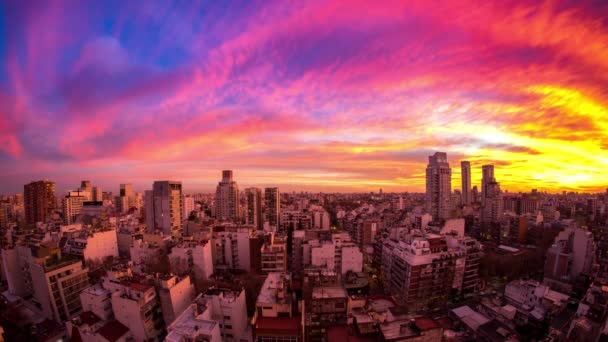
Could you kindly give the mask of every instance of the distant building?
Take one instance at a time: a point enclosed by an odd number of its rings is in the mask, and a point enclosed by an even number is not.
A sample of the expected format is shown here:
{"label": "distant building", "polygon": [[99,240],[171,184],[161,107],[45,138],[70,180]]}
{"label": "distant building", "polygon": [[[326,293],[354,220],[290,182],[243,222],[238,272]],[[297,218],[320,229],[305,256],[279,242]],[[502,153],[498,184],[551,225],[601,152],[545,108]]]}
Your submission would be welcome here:
{"label": "distant building", "polygon": [[24,186],[24,198],[25,220],[27,224],[34,224],[38,222],[45,222],[48,217],[52,214],[55,209],[55,183],[46,180],[42,180],[29,183]]}
{"label": "distant building", "polygon": [[184,221],[188,220],[188,219],[192,212],[196,210],[196,203],[193,197],[189,195],[185,195],[184,197],[183,195],[183,214],[182,216]]}
{"label": "distant building", "polygon": [[461,174],[462,194],[461,192],[462,197],[462,201],[463,205],[469,205],[472,203],[471,192],[471,167],[469,161],[461,161]]}
{"label": "distant building", "polygon": [[148,232],[152,233],[158,230],[169,236],[180,236],[183,222],[182,216],[183,212],[183,207],[182,186],[181,182],[167,181],[155,181],[153,185],[153,190],[146,191],[145,199],[146,213],[146,222]]}
{"label": "distant building", "polygon": [[485,195],[483,199],[483,207],[482,218],[483,222],[488,223],[493,222],[497,222],[503,218],[504,214],[504,203],[502,193],[499,184],[494,180],[485,183]]}
{"label": "distant building", "polygon": [[494,165],[483,165],[482,168],[482,173],[481,192],[482,204],[485,204],[485,199],[487,196],[487,185],[492,182],[496,182],[494,175]]}
{"label": "distant building", "polygon": [[250,225],[254,225],[258,230],[263,230],[264,219],[262,211],[262,191],[258,188],[252,187],[250,188],[246,188],[244,193],[245,193],[246,206],[245,213],[245,223]]}
{"label": "distant building", "polygon": [[448,162],[446,153],[440,152],[436,152],[433,156],[429,156],[429,163],[426,170],[426,204],[428,212],[430,213],[435,221],[449,218],[451,197],[451,169]]}
{"label": "distant building", "polygon": [[235,222],[239,220],[240,216],[239,207],[239,191],[237,183],[233,179],[233,174],[232,170],[224,170],[222,173],[222,179],[218,184],[216,189],[215,204],[215,217],[221,220],[231,221]]}
{"label": "distant building", "polygon": [[63,206],[63,213],[64,223],[67,225],[73,224],[81,213],[82,209],[84,203],[90,201],[90,195],[87,191],[81,190],[77,190],[75,191],[69,191],[67,195],[64,197],[62,202]]}
{"label": "distant building", "polygon": [[136,201],[136,196],[132,189],[132,184],[126,183],[128,184],[120,184],[119,196],[115,197],[115,203],[116,211],[121,214],[124,214],[128,212],[130,208],[135,207],[139,207]]}
{"label": "distant building", "polygon": [[265,222],[268,222],[269,226],[275,227],[279,228],[280,202],[280,195],[279,188],[265,188],[264,193],[264,210]]}

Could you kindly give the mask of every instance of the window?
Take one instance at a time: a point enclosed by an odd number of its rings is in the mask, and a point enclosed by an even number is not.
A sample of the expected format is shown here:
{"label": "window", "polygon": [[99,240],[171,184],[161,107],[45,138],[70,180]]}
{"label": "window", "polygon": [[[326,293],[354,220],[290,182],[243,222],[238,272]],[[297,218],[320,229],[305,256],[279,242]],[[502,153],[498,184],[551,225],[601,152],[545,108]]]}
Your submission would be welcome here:
{"label": "window", "polygon": [[335,303],[335,308],[343,308],[345,307],[344,304],[345,303],[339,302],[337,303]]}

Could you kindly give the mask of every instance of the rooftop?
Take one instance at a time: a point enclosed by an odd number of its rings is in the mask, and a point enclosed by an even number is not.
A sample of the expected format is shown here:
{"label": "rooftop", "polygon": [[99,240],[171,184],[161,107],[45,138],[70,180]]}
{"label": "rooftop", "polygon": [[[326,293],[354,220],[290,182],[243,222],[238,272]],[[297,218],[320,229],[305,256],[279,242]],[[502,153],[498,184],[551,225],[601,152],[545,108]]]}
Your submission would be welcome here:
{"label": "rooftop", "polygon": [[348,296],[346,290],[342,287],[316,287],[313,289],[312,298],[314,299],[318,299],[339,298],[347,298]]}
{"label": "rooftop", "polygon": [[118,321],[114,320],[109,322],[99,329],[97,332],[99,334],[109,341],[114,342],[126,334],[130,330]]}
{"label": "rooftop", "polygon": [[[257,298],[257,303],[264,303],[271,304],[281,302],[291,302],[289,296],[284,292],[287,292],[287,284],[291,280],[291,276],[286,273],[274,272],[270,272],[265,280],[263,285]],[[283,290],[283,298],[279,298],[279,293]]]}
{"label": "rooftop", "polygon": [[488,318],[467,306],[466,305],[453,309],[452,311],[460,320],[472,330],[475,331],[479,328],[479,326],[486,323],[490,321]]}
{"label": "rooftop", "polygon": [[271,330],[274,331],[289,332],[298,333],[300,328],[300,318],[298,317],[286,318],[288,317],[259,317],[256,322],[256,331],[266,330],[267,331]]}
{"label": "rooftop", "polygon": [[213,330],[216,326],[218,322],[208,320],[200,319],[194,310],[195,305],[189,305],[184,311],[168,328],[169,333],[166,340],[176,341],[180,341],[182,337],[188,336],[193,338],[195,334],[199,334],[210,335]]}
{"label": "rooftop", "polygon": [[110,293],[109,291],[102,287],[102,285],[98,283],[86,288],[81,291],[84,293],[93,295],[97,296],[101,296],[106,295]]}

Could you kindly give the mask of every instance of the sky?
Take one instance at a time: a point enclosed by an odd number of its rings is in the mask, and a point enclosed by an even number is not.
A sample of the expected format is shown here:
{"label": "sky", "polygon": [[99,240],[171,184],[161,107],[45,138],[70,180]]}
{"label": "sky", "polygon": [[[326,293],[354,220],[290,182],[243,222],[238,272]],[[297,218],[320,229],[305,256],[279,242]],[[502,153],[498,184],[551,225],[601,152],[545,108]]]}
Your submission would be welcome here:
{"label": "sky", "polygon": [[285,190],[344,191],[424,191],[424,176],[429,154],[446,151],[453,171],[453,188],[460,188],[460,160],[471,160],[474,185],[479,182],[482,164],[494,164],[496,178],[507,191],[604,191],[608,186],[608,1],[387,1],[267,1],[7,1],[0,4],[0,194],[21,191],[25,182],[46,178],[55,181],[59,190],[76,188],[82,178],[116,193],[120,183],[132,183],[140,191],[151,187],[153,180],[182,180],[186,192],[210,191],[221,178],[221,169],[232,169],[240,186],[278,186]]}

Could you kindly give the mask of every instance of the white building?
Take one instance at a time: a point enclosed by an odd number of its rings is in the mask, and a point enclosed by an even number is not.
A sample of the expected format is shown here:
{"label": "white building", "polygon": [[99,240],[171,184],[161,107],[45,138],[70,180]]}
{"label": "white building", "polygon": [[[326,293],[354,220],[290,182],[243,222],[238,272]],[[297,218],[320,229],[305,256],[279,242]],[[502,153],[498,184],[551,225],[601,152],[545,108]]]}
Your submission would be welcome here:
{"label": "white building", "polygon": [[83,257],[85,261],[93,261],[100,262],[109,257],[119,257],[118,249],[117,234],[115,229],[111,228],[110,229],[100,230],[92,232],[88,232],[84,230],[72,234],[67,239],[64,249],[65,252],[71,254],[79,255]]}
{"label": "white building", "polygon": [[129,328],[136,341],[152,340],[156,339],[164,327],[161,310],[158,298],[154,287],[150,285],[144,284],[131,276],[129,272],[111,271],[103,280],[103,287],[112,293],[111,298],[112,307],[114,315],[117,321]]}
{"label": "white building", "polygon": [[168,333],[165,342],[204,341],[213,342],[219,342],[223,341],[220,330],[220,322],[213,319],[207,301],[203,298],[201,293],[195,300],[194,303],[190,304],[173,322],[167,329]]}
{"label": "white building", "polygon": [[256,301],[256,310],[255,317],[293,317],[293,299],[289,291],[291,284],[291,274],[280,272],[270,272],[264,282]]}
{"label": "white building", "polygon": [[80,214],[85,201],[90,201],[91,196],[89,192],[85,191],[78,190],[76,191],[69,191],[67,195],[63,199],[63,211],[64,223],[69,225],[76,222],[76,220]]}
{"label": "white building", "polygon": [[245,290],[214,289],[208,289],[204,295],[211,314],[211,318],[220,322],[220,328],[222,340],[228,342],[251,341],[252,337],[247,315],[246,307]]}
{"label": "white building", "polygon": [[250,254],[250,247],[249,236],[254,227],[250,226],[222,226],[214,228],[213,241],[214,265],[216,269],[226,269],[250,271],[251,267]]}
{"label": "white building", "polygon": [[91,312],[104,320],[108,320],[114,317],[111,304],[111,292],[103,287],[101,284],[96,284],[82,290],[80,294],[80,299],[83,312]]}
{"label": "white building", "polygon": [[155,243],[151,243],[144,241],[144,239],[133,240],[130,250],[130,254],[132,265],[135,270],[140,273],[144,273],[148,265],[152,263],[157,262],[162,254],[162,250],[160,246]]}
{"label": "white building", "polygon": [[196,210],[196,203],[193,197],[189,195],[185,195],[183,199],[183,205],[184,211],[182,216],[184,220],[187,220],[191,213]]}
{"label": "white building", "polygon": [[363,262],[363,255],[358,246],[344,246],[340,248],[342,253],[341,258],[341,272],[343,275],[350,271],[357,273],[362,272]]}
{"label": "white building", "polygon": [[194,285],[192,284],[189,276],[179,278],[176,276],[164,276],[157,279],[159,289],[158,292],[164,320],[167,326],[173,322],[191,303],[195,294]]}
{"label": "white building", "polygon": [[172,248],[171,252],[168,256],[172,272],[182,275],[193,271],[196,282],[209,279],[213,272],[213,260],[211,243],[207,241],[183,241],[182,243]]}
{"label": "white building", "polygon": [[55,243],[47,243],[35,246],[18,246],[18,255],[26,294],[32,294],[31,301],[40,308],[43,317],[60,322],[65,321],[81,313],[81,305],[79,297],[81,290],[89,286],[88,277],[88,269],[83,266],[82,261],[71,258],[63,258]]}

